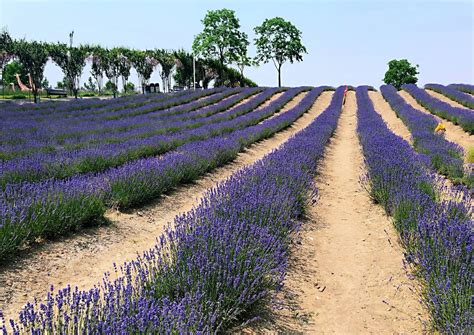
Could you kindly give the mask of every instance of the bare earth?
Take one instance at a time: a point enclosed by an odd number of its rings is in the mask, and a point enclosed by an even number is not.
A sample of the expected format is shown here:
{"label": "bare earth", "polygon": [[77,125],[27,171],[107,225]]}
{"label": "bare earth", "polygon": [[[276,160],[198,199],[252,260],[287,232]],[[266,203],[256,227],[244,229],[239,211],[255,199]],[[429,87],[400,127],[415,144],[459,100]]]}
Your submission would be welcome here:
{"label": "bare earth", "polygon": [[451,106],[460,108],[469,109],[469,108],[445,96],[444,95],[429,89],[425,89],[426,92],[439,100],[440,100],[451,105]]}
{"label": "bare earth", "polygon": [[[201,178],[193,184],[182,186],[157,201],[130,213],[111,212],[106,215],[111,221],[111,225],[81,231],[67,238],[52,242],[45,242],[19,258],[11,264],[0,269],[0,310],[4,311],[6,319],[14,317],[25,303],[36,298],[42,299],[50,286],[61,287],[71,283],[81,288],[89,288],[101,280],[104,272],[113,272],[113,262],[119,264],[134,259],[137,254],[152,247],[156,239],[163,231],[164,226],[172,222],[176,215],[187,211],[197,204],[202,195],[210,188],[229,177],[233,173],[244,167],[254,163],[289,139],[294,134],[310,124],[312,120],[326,108],[330,101],[333,92],[324,92],[309,111],[297,120],[292,126],[270,138],[254,145],[240,154],[235,161],[215,170]],[[289,106],[293,106],[305,96],[304,92],[293,99],[283,110],[287,110]]]}
{"label": "bare earth", "polygon": [[419,104],[416,101],[410,94],[402,90],[398,92],[411,106],[425,113],[432,115],[445,125],[446,129],[445,136],[446,139],[459,145],[463,148],[465,153],[467,153],[469,148],[474,147],[474,135],[470,135],[466,132],[460,127],[447,120],[439,118],[439,117],[431,113]]}
{"label": "bare earth", "polygon": [[269,319],[250,329],[244,329],[242,333],[292,333],[315,334],[413,334],[422,333],[425,313],[421,305],[415,280],[411,279],[404,265],[402,248],[397,241],[397,235],[390,220],[380,206],[373,204],[368,194],[359,181],[359,177],[363,172],[363,158],[356,132],[356,101],[354,92],[349,92],[336,132],[329,145],[315,181],[319,190],[318,200],[312,208],[300,234],[300,242],[293,248],[288,275],[282,292],[278,294]]}
{"label": "bare earth", "polygon": [[380,114],[386,123],[390,130],[411,144],[414,143],[410,132],[403,122],[392,109],[386,100],[385,100],[380,92],[368,91],[369,95],[374,105],[376,112]]}

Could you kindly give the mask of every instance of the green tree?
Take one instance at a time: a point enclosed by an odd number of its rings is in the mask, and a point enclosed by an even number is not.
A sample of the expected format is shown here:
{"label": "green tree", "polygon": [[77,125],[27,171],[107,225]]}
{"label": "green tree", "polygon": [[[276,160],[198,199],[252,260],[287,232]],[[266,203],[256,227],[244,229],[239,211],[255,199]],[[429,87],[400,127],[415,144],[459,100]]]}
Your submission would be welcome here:
{"label": "green tree", "polygon": [[418,80],[417,78],[418,70],[419,65],[412,66],[407,59],[403,59],[399,60],[393,59],[388,64],[388,69],[385,75],[383,80],[385,84],[394,86],[399,90],[403,84],[416,84]]}
{"label": "green tree", "polygon": [[90,46],[89,49],[90,51],[92,64],[91,65],[91,73],[92,77],[96,80],[98,92],[100,95],[102,88],[103,80],[103,76],[107,63],[105,59],[106,57],[106,50],[99,46]]}
{"label": "green tree", "polygon": [[283,64],[289,60],[291,64],[295,61],[302,61],[304,53],[308,53],[302,42],[301,37],[302,33],[290,22],[286,21],[280,17],[276,17],[271,19],[266,19],[261,25],[254,28],[254,30],[257,36],[255,40],[257,51],[256,61],[266,63],[272,60],[275,67],[278,73],[278,86],[281,87],[281,69]]}
{"label": "green tree", "polygon": [[107,48],[102,56],[102,61],[104,66],[104,70],[107,77],[112,84],[111,88],[113,93],[114,98],[117,97],[118,81],[120,74],[120,54],[119,49],[116,48],[109,50]]}
{"label": "green tree", "polygon": [[28,77],[27,72],[23,67],[19,61],[15,60],[7,64],[4,69],[3,76],[4,83],[5,85],[9,85],[12,83],[17,84],[16,74],[19,74],[20,78],[20,80],[24,83],[28,83]]}
{"label": "green tree", "polygon": [[127,90],[127,82],[130,75],[131,67],[132,65],[129,59],[129,56],[130,50],[126,48],[122,47],[118,48],[116,48],[112,49],[113,54],[116,55],[116,60],[118,68],[119,74],[122,78],[122,82],[123,90],[125,93]]}
{"label": "green tree", "polygon": [[61,68],[66,78],[69,85],[69,89],[74,95],[77,100],[80,85],[79,81],[89,53],[88,48],[83,46],[75,47],[70,47],[63,43],[51,44],[49,50],[50,56],[55,63]]}
{"label": "green tree", "polygon": [[35,103],[38,103],[38,92],[41,87],[41,83],[43,79],[44,68],[49,58],[49,49],[46,43],[34,41],[29,42],[23,39],[21,40],[17,40],[13,42],[13,52],[27,72],[31,75],[33,83],[32,91]]}
{"label": "green tree", "polygon": [[91,78],[93,77],[89,77],[87,82],[85,83],[84,84],[84,88],[88,91],[95,92],[96,88],[96,86],[93,79]]}
{"label": "green tree", "polygon": [[12,47],[13,41],[5,27],[4,29],[3,27],[1,34],[0,32],[0,70],[2,74],[2,87],[4,87],[9,82],[5,80],[5,67],[8,63],[13,57],[12,51]]}
{"label": "green tree", "polygon": [[219,74],[223,82],[224,66],[235,62],[239,59],[239,55],[246,54],[249,42],[246,34],[240,31],[240,23],[233,10],[225,9],[213,10],[208,11],[205,17],[202,21],[204,28],[202,32],[195,37],[193,44],[193,52],[197,55],[201,55],[206,58],[211,58],[216,59],[220,62]]}
{"label": "green tree", "polygon": [[145,87],[149,80],[155,68],[158,63],[158,61],[154,59],[151,51],[131,50],[129,54],[129,58],[138,75],[143,95],[145,92]]}
{"label": "green tree", "polygon": [[162,78],[163,86],[163,92],[167,92],[171,91],[171,77],[176,64],[175,58],[172,52],[162,49],[158,49],[154,51],[154,57],[159,63],[161,68],[160,77]]}
{"label": "green tree", "polygon": [[[176,60],[176,70],[174,78],[177,83],[182,86],[186,86],[190,88],[193,87],[193,54],[189,53],[182,49],[181,49],[174,52],[174,56]],[[196,80],[199,81],[198,75],[198,71],[196,71]],[[198,67],[198,60],[196,63],[196,70]]]}

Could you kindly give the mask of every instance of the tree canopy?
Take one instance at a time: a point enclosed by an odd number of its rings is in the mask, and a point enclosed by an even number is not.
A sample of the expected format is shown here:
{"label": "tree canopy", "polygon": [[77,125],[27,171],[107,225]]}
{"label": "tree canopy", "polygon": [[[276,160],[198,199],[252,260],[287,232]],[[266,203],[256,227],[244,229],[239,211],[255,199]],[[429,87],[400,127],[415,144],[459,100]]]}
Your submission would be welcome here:
{"label": "tree canopy", "polygon": [[41,87],[43,76],[45,66],[49,58],[49,50],[48,45],[42,42],[33,41],[29,42],[23,39],[22,40],[18,40],[13,43],[13,52],[27,72],[31,75],[33,83],[32,92],[36,103],[38,100],[38,91]]}
{"label": "tree canopy", "polygon": [[225,65],[238,61],[239,57],[247,53],[247,47],[249,44],[247,34],[240,31],[240,23],[233,10],[224,9],[212,10],[208,11],[205,17],[202,21],[204,28],[202,32],[195,37],[192,48],[195,54],[208,58],[216,59],[220,62],[221,68]]}
{"label": "tree canopy", "polygon": [[418,80],[417,76],[418,72],[418,65],[413,66],[407,59],[403,59],[399,60],[393,59],[388,64],[388,69],[383,79],[384,83],[388,85],[392,85],[398,89],[400,89],[403,84],[416,84]]}
{"label": "tree canopy", "polygon": [[271,19],[266,19],[260,26],[256,26],[254,30],[257,36],[255,40],[257,51],[256,62],[268,63],[271,59],[272,60],[278,72],[278,86],[281,87],[281,69],[283,64],[288,61],[292,63],[296,61],[302,61],[304,53],[308,53],[302,42],[301,37],[302,33],[291,22],[287,21],[280,17],[276,17]]}
{"label": "tree canopy", "polygon": [[58,43],[49,45],[49,54],[52,59],[62,70],[66,78],[70,90],[77,99],[77,96],[79,87],[79,80],[83,70],[89,51],[87,48],[81,46],[79,47],[70,47],[62,43]]}

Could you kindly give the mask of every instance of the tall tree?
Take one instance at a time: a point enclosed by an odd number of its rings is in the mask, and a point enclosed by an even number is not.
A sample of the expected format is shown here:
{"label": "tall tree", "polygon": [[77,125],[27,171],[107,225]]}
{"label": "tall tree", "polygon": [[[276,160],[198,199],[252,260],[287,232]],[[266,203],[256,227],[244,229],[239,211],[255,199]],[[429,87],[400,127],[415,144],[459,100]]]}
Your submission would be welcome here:
{"label": "tall tree", "polygon": [[99,46],[89,46],[90,53],[91,67],[91,76],[95,79],[97,84],[98,92],[100,94],[102,89],[103,83],[103,75],[105,71],[107,65],[106,56],[106,50]]}
{"label": "tall tree", "polygon": [[0,34],[0,69],[2,76],[2,86],[4,89],[5,85],[5,68],[8,63],[13,57],[12,51],[12,47],[13,41],[7,30],[4,28]]}
{"label": "tall tree", "polygon": [[[174,52],[174,56],[176,60],[176,71],[174,77],[175,81],[180,85],[189,87],[193,87],[193,54],[189,53],[182,49],[181,49]],[[199,80],[197,70],[196,72],[196,79]],[[196,68],[199,66],[196,64]]]}
{"label": "tall tree", "polygon": [[78,47],[70,47],[62,43],[55,44],[51,44],[49,48],[50,56],[55,63],[61,68],[66,78],[69,85],[69,89],[74,95],[77,100],[78,92],[80,86],[80,78],[85,65],[86,59],[88,57],[89,51],[87,47],[80,46]]}
{"label": "tall tree", "polygon": [[176,64],[175,58],[172,52],[163,49],[155,50],[154,55],[155,59],[157,59],[160,65],[161,69],[160,75],[162,79],[163,85],[163,91],[171,92],[171,77]]}
{"label": "tall tree", "polygon": [[225,9],[213,10],[208,11],[205,17],[202,21],[204,28],[202,32],[195,37],[193,44],[193,52],[197,55],[201,55],[206,58],[210,58],[217,59],[220,64],[219,73],[222,81],[224,81],[224,65],[238,61],[238,54],[243,54],[244,50],[246,51],[249,42],[246,34],[240,31],[240,23],[233,10]]}
{"label": "tall tree", "polygon": [[21,40],[17,40],[13,42],[13,52],[27,72],[31,75],[32,81],[32,87],[31,87],[35,103],[38,103],[38,94],[43,78],[44,69],[49,57],[49,49],[46,43],[34,41],[29,42],[23,39]]}
{"label": "tall tree", "polygon": [[20,80],[24,83],[28,83],[28,74],[26,70],[25,70],[20,62],[16,60],[13,60],[6,65],[2,74],[3,81],[5,85],[15,84],[16,86],[17,82],[16,75],[18,74],[20,78]]}
{"label": "tall tree", "polygon": [[117,97],[118,83],[118,79],[120,75],[120,54],[117,48],[115,48],[110,50],[106,49],[102,57],[104,68],[106,75],[112,85],[113,95],[115,99]]}
{"label": "tall tree", "polygon": [[290,22],[286,21],[280,17],[276,17],[271,19],[266,19],[261,25],[254,28],[254,30],[257,36],[255,42],[257,49],[257,54],[256,61],[259,62],[268,63],[271,59],[278,73],[278,86],[281,87],[281,69],[283,64],[289,60],[291,64],[295,61],[302,61],[302,55],[308,52],[302,43],[301,37],[302,33]]}
{"label": "tall tree", "polygon": [[413,66],[407,59],[403,59],[399,60],[393,59],[388,64],[389,67],[385,75],[383,80],[385,84],[394,86],[399,90],[403,84],[416,84],[418,80],[417,78],[418,70],[418,65]]}
{"label": "tall tree", "polygon": [[122,78],[122,84],[124,93],[125,92],[127,91],[127,82],[130,75],[131,67],[131,63],[129,59],[129,56],[130,50],[126,48],[122,47],[118,48],[114,48],[113,50],[114,52],[117,56],[117,61],[119,73]]}
{"label": "tall tree", "polygon": [[142,93],[145,93],[145,86],[148,82],[155,68],[158,63],[158,61],[153,58],[152,52],[148,51],[135,50],[131,50],[129,54],[129,58],[138,75],[140,84],[142,89]]}

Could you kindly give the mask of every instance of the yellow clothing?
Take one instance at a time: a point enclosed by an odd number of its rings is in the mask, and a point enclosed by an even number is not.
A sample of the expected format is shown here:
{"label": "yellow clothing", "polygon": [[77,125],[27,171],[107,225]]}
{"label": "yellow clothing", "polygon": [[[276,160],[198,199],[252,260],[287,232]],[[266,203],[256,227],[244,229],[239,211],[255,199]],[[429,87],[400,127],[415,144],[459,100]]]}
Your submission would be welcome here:
{"label": "yellow clothing", "polygon": [[439,123],[435,129],[435,132],[444,131],[446,130],[445,126],[441,123]]}

